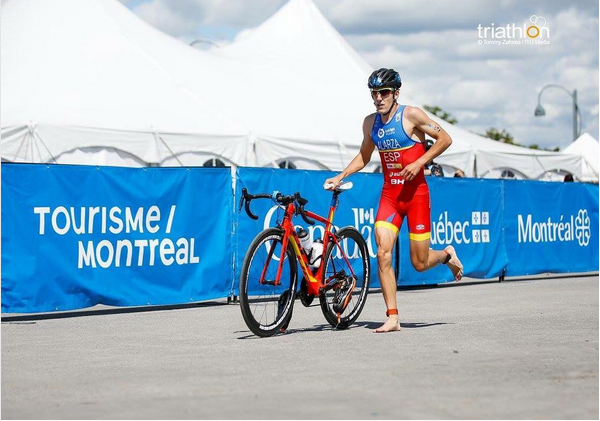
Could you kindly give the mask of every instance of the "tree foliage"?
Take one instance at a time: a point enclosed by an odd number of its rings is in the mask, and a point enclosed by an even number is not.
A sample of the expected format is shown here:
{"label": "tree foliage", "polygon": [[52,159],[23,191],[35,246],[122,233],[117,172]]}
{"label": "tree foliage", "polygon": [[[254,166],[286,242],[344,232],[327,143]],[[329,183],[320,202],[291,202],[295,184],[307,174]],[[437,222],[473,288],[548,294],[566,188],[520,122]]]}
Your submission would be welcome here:
{"label": "tree foliage", "polygon": [[520,144],[514,141],[514,137],[508,132],[504,129],[500,130],[493,127],[490,127],[483,136],[494,140],[513,145],[522,147],[526,147],[530,149],[537,150],[544,150],[558,152],[559,148],[558,147],[551,149],[543,148],[536,144],[532,144],[528,146]]}
{"label": "tree foliage", "polygon": [[494,140],[513,145],[518,145],[514,141],[514,137],[508,132],[504,129],[500,130],[493,127],[490,127],[483,136],[487,137]]}
{"label": "tree foliage", "polygon": [[[515,142],[513,135],[504,129],[498,129],[494,127],[490,127],[482,136],[504,143],[522,147],[525,147],[536,150],[544,150],[558,152],[559,148],[558,147],[550,149],[540,147],[538,144],[534,144],[527,146]],[[423,108],[432,114],[453,125],[458,123],[458,120],[449,113],[438,106],[424,105]]]}
{"label": "tree foliage", "polygon": [[458,120],[456,118],[452,117],[452,115],[445,111],[441,108],[437,106],[424,105],[424,109],[436,116],[453,125],[458,123]]}

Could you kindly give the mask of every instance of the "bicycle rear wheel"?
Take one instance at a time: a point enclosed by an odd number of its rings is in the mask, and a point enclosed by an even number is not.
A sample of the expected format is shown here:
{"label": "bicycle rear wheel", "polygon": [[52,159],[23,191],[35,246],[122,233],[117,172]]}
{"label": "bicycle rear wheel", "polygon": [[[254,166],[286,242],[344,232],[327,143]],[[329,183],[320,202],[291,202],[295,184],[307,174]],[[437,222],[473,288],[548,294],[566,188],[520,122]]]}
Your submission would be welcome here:
{"label": "bicycle rear wheel", "polygon": [[328,246],[324,258],[324,272],[323,279],[326,284],[335,279],[340,279],[355,275],[356,285],[343,312],[341,313],[338,322],[338,315],[334,308],[335,288],[319,295],[322,311],[327,321],[334,327],[338,329],[348,328],[359,316],[366,302],[370,281],[370,262],[367,245],[361,234],[354,227],[346,227],[339,230],[336,235],[340,246],[331,241]]}
{"label": "bicycle rear wheel", "polygon": [[[271,228],[263,231],[257,235],[251,244],[246,254],[242,267],[240,278],[240,305],[243,317],[247,325],[253,333],[261,337],[271,336],[288,326],[291,317],[294,303],[297,280],[297,268],[294,251],[289,242],[285,253],[282,252],[282,243],[284,231],[277,228]],[[277,276],[281,256],[283,256],[283,263],[279,280]]]}

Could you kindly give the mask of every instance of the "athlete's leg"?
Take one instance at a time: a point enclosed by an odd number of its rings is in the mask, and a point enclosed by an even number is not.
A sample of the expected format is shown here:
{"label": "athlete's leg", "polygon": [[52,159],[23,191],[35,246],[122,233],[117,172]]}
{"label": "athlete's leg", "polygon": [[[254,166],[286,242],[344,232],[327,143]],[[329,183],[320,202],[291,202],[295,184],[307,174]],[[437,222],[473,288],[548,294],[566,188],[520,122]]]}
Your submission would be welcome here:
{"label": "athlete's leg", "polygon": [[389,314],[388,318],[385,323],[374,331],[377,333],[396,331],[400,329],[399,320],[397,312],[397,305],[396,294],[397,290],[396,283],[396,279],[392,265],[392,252],[397,236],[398,232],[388,227],[376,227],[375,232],[375,236],[378,249],[377,255],[378,263],[378,272],[384,299],[388,313],[391,312],[396,314]]}
{"label": "athlete's leg", "polygon": [[413,266],[417,271],[422,272],[432,268],[442,263],[446,264],[453,274],[456,281],[462,279],[463,267],[453,247],[449,246],[442,250],[434,250],[430,248],[430,203],[428,190],[421,194],[415,195],[411,201],[407,214],[410,244],[410,252],[411,262]]}
{"label": "athlete's leg", "polygon": [[400,329],[397,308],[396,294],[397,290],[396,285],[396,278],[392,266],[392,251],[397,238],[403,217],[398,211],[397,205],[394,194],[383,189],[375,224],[375,237],[378,250],[377,254],[378,264],[378,272],[388,316],[388,318],[384,324],[374,331],[378,333],[383,332],[395,331]]}
{"label": "athlete's leg", "polygon": [[417,271],[422,272],[432,268],[442,263],[445,263],[454,275],[455,280],[461,280],[463,273],[463,267],[453,246],[448,246],[443,250],[434,250],[430,248],[430,241],[428,240],[419,241],[411,240],[410,243],[410,250],[411,262],[413,266]]}

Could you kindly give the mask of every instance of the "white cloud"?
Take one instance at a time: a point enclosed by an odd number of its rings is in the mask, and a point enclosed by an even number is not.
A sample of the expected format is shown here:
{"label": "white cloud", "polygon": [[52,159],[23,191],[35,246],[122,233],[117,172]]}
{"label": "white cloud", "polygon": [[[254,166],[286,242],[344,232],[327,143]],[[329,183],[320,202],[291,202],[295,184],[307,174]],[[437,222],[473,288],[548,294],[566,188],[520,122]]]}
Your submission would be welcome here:
{"label": "white cloud", "polygon": [[208,4],[207,13],[203,21],[205,23],[214,25],[217,24],[240,28],[244,28],[253,27],[259,25],[278,10],[285,2],[281,0],[261,0],[258,8],[256,2],[244,0],[197,0],[195,1]]}
{"label": "white cloud", "polygon": [[[459,3],[451,3],[446,0],[409,1],[381,0],[376,2],[365,0],[315,0],[315,2],[332,23],[345,34],[390,33],[410,33],[422,31],[426,29],[436,31],[452,29],[468,29],[476,27],[478,23],[485,25],[493,23],[503,25],[514,22],[522,22],[534,14],[541,16],[552,15],[568,7],[569,3],[559,0],[533,1],[525,2],[513,0],[505,0],[498,2],[471,0],[463,0]],[[577,5],[577,9],[598,16],[598,2],[594,0],[570,2]]]}
{"label": "white cloud", "polygon": [[421,31],[425,28],[432,30],[444,30],[469,27],[476,19],[493,19],[495,6],[493,2],[483,2],[476,0],[462,0],[459,7],[449,6],[447,0],[410,1],[380,0],[375,2],[369,1],[341,0],[322,0],[317,2],[323,12],[341,31],[354,34],[367,33],[407,33]]}
{"label": "white cloud", "polygon": [[139,4],[133,8],[133,12],[146,21],[158,29],[174,36],[182,36],[194,30],[196,24],[191,16],[179,13],[163,0],[152,0],[147,2]]}

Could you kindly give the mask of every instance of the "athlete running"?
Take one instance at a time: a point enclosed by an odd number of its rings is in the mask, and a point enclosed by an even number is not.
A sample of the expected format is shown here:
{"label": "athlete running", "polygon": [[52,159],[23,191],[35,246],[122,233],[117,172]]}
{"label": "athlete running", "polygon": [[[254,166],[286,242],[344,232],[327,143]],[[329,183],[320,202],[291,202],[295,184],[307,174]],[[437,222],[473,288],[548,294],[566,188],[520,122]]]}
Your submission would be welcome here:
{"label": "athlete running", "polygon": [[[449,135],[419,108],[397,104],[399,90],[402,85],[399,74],[392,69],[383,68],[373,72],[367,81],[377,112],[366,117],[363,124],[363,140],[359,153],[341,173],[325,182],[331,190],[340,184],[344,178],[364,168],[369,162],[376,146],[379,151],[384,179],[384,183],[375,224],[375,234],[377,247],[378,271],[386,307],[387,321],[373,332],[380,333],[400,330],[396,296],[397,289],[395,276],[392,266],[392,251],[404,217],[408,219],[411,263],[419,273],[445,263],[457,281],[463,277],[463,267],[453,247],[449,246],[442,250],[430,250],[430,197],[424,174],[424,165],[437,157],[451,145],[452,141]],[[435,143],[429,150],[425,151],[425,134],[436,139]]]}

